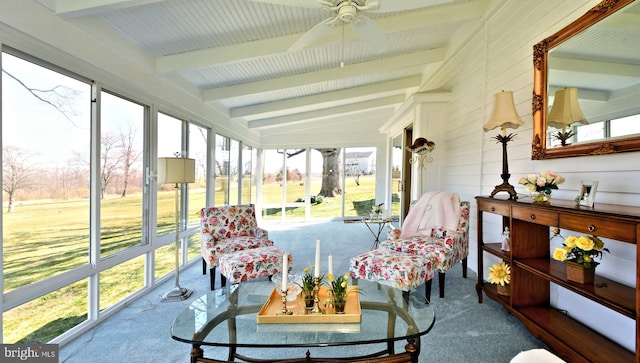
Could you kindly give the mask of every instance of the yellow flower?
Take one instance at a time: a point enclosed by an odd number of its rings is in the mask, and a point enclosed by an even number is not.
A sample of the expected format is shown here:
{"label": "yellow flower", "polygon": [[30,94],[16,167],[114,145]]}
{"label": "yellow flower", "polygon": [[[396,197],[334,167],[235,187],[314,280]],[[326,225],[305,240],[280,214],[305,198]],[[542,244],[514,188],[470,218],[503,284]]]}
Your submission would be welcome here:
{"label": "yellow flower", "polygon": [[589,251],[593,249],[595,245],[592,239],[589,238],[585,236],[582,236],[577,239],[575,243],[576,247],[577,247],[585,251]]}
{"label": "yellow flower", "polygon": [[576,246],[576,243],[577,237],[573,236],[570,236],[566,238],[564,242],[565,246],[572,248]]}
{"label": "yellow flower", "polygon": [[494,284],[499,284],[503,286],[510,283],[510,266],[503,261],[493,265],[489,268],[489,272],[488,277],[490,282]]}
{"label": "yellow flower", "polygon": [[562,261],[565,261],[567,257],[567,252],[565,248],[557,248],[554,250],[553,257],[556,260]]}
{"label": "yellow flower", "polygon": [[591,262],[592,260],[592,258],[588,255],[584,255],[583,258],[584,262]]}
{"label": "yellow flower", "polygon": [[604,242],[599,238],[594,236],[592,239],[593,239],[594,243],[594,249],[598,251],[601,251],[604,247]]}
{"label": "yellow flower", "polygon": [[330,281],[334,281],[334,278],[332,274],[330,273],[327,274],[327,279]]}

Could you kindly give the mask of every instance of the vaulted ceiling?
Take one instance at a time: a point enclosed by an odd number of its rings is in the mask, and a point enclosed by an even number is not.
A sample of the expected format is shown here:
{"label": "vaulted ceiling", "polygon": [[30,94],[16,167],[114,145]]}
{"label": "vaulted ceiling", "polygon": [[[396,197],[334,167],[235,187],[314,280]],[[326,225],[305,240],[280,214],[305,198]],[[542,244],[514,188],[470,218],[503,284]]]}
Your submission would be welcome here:
{"label": "vaulted ceiling", "polygon": [[[328,9],[345,1],[337,0],[37,0],[57,16],[83,29],[109,46],[116,47],[126,41],[152,59],[151,66],[158,75],[166,77],[196,97],[229,115],[232,120],[260,132],[293,124],[301,124],[348,115],[351,119],[374,114],[390,116],[412,93],[420,90],[421,83],[441,65],[447,54],[452,37],[467,23],[480,21],[487,10],[488,0],[377,0],[353,0],[350,4],[365,9],[340,12],[344,19],[356,16],[352,23],[343,24],[338,20],[331,26],[318,24],[327,23],[338,14],[338,9]],[[311,34],[299,42],[311,30]]]}

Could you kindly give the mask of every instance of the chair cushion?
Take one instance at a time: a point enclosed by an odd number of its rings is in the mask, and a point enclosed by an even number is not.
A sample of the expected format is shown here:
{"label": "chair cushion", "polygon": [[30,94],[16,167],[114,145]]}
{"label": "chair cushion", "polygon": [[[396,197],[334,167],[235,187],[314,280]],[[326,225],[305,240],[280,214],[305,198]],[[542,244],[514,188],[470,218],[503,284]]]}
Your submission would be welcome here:
{"label": "chair cushion", "polygon": [[218,259],[220,255],[264,247],[272,246],[275,244],[271,240],[264,238],[259,238],[248,236],[241,236],[243,237],[238,237],[220,240],[214,243],[213,240],[205,244],[204,248],[206,252],[206,257],[205,259],[210,267],[218,265]]}
{"label": "chair cushion", "polygon": [[445,272],[454,265],[455,261],[454,256],[454,250],[447,244],[447,240],[452,240],[451,238],[445,239],[434,237],[424,237],[418,236],[411,239],[387,240],[380,243],[380,249],[383,249],[410,254],[418,255],[432,262],[434,269]]}
{"label": "chair cushion", "polygon": [[[231,253],[220,254],[218,263],[221,274],[225,276],[230,283],[238,283],[262,277],[274,275],[282,270],[282,259],[285,252],[279,248],[274,246],[261,247],[243,250]],[[289,265],[291,267],[292,257],[289,253]]]}
{"label": "chair cushion", "polygon": [[434,273],[431,261],[425,259],[417,255],[413,255],[382,249],[377,249],[363,253],[350,259],[350,273],[352,278],[368,280],[374,281],[400,289],[404,291],[408,291],[415,287],[419,286],[432,278]]}

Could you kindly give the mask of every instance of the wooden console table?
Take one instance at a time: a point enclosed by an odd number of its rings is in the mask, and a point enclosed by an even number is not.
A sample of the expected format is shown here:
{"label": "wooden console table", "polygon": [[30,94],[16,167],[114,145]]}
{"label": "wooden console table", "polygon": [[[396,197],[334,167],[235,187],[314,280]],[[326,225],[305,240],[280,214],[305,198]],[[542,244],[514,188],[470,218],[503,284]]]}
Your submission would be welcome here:
{"label": "wooden console table", "polygon": [[[478,258],[478,282],[476,286],[479,302],[482,303],[482,292],[500,303],[510,312],[522,321],[532,334],[545,342],[562,358],[572,362],[640,362],[639,348],[640,325],[637,317],[640,312],[640,290],[623,285],[618,282],[598,276],[593,284],[580,284],[567,281],[563,263],[550,258],[550,229],[555,227],[576,232],[580,235],[594,235],[637,245],[640,234],[640,208],[624,206],[597,204],[593,208],[577,207],[574,202],[553,199],[550,205],[534,204],[530,200],[518,201],[480,196],[476,197],[478,212],[477,224]],[[551,306],[550,287],[551,282],[636,321],[636,350],[632,352],[587,327]],[[507,262],[511,267],[511,296],[497,295],[496,286],[484,281],[483,256],[486,252]],[[486,213],[502,216],[502,227],[510,227],[511,245],[510,251],[502,251],[500,242],[485,242],[483,232],[483,216]],[[636,267],[636,286],[640,286],[640,269]],[[636,257],[638,262],[638,251],[636,247]]]}

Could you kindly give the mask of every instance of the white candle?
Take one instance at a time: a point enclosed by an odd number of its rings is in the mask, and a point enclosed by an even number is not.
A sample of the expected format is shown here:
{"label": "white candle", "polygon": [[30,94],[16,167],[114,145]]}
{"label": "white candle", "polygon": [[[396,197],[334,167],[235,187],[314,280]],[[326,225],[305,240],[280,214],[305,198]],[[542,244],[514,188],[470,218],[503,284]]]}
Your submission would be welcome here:
{"label": "white candle", "polygon": [[328,257],[328,273],[333,275],[333,256],[330,254]]}
{"label": "white candle", "polygon": [[282,287],[281,291],[283,291],[283,292],[288,290],[288,253],[284,253],[283,257],[282,268]]}
{"label": "white candle", "polygon": [[320,257],[321,243],[320,239],[317,239],[316,244],[315,267],[314,272],[314,277],[320,277]]}

